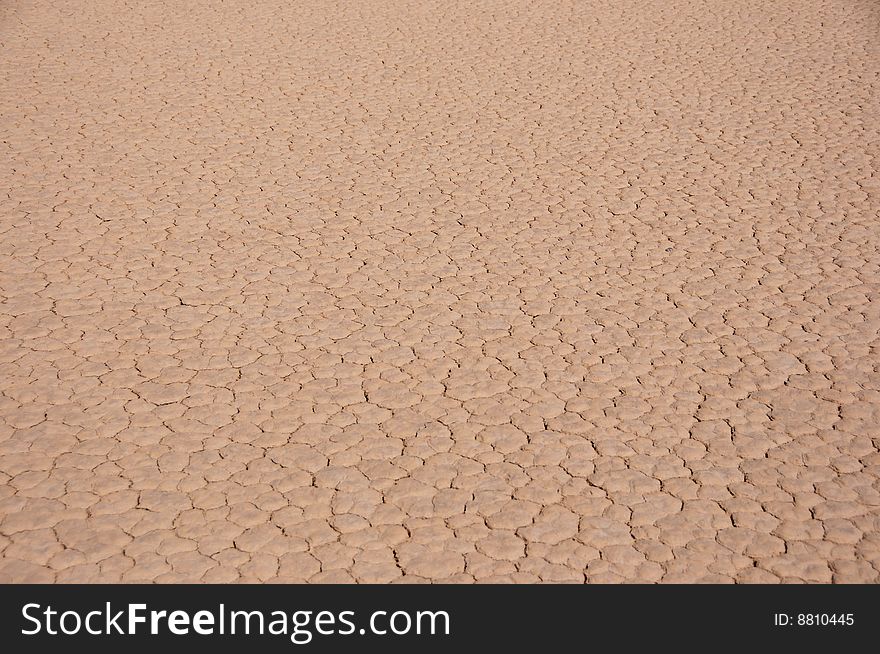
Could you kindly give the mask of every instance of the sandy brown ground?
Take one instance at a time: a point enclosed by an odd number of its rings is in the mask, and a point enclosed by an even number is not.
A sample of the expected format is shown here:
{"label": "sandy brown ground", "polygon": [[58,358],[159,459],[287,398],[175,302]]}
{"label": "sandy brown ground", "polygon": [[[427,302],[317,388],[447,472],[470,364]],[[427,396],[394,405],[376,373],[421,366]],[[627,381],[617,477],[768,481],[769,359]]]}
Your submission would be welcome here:
{"label": "sandy brown ground", "polygon": [[731,1],[416,0],[56,2],[4,0],[0,6],[0,581],[568,581],[873,582],[880,571],[880,174],[880,4],[873,0]]}

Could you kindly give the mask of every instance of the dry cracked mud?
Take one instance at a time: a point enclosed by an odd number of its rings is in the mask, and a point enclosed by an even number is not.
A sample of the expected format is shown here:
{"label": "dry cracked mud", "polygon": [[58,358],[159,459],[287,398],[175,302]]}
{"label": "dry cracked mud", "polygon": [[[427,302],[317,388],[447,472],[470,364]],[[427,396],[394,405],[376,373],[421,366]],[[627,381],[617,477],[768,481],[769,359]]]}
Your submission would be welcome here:
{"label": "dry cracked mud", "polygon": [[266,582],[877,582],[880,568],[880,172],[880,5],[873,0],[583,0],[430,0],[57,2],[8,0],[0,9],[0,582]]}

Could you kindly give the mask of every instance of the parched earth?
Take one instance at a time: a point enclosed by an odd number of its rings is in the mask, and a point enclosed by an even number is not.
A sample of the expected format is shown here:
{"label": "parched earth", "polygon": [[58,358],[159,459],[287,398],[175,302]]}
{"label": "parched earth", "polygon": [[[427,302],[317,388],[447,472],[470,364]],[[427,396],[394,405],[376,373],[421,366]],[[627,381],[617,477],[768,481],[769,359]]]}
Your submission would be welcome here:
{"label": "parched earth", "polygon": [[65,2],[6,0],[0,14],[0,581],[101,582],[410,582],[877,582],[880,574],[880,6],[875,0],[396,0]]}

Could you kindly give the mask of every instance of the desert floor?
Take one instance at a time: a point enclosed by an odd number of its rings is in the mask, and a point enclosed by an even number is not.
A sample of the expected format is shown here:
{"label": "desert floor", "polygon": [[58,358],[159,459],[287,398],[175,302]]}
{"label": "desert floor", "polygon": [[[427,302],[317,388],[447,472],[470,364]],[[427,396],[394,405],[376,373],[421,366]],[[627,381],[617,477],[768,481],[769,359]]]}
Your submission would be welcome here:
{"label": "desert floor", "polygon": [[8,0],[0,9],[0,581],[91,582],[276,581],[877,582],[880,563],[880,4],[872,0],[460,0],[48,2]]}

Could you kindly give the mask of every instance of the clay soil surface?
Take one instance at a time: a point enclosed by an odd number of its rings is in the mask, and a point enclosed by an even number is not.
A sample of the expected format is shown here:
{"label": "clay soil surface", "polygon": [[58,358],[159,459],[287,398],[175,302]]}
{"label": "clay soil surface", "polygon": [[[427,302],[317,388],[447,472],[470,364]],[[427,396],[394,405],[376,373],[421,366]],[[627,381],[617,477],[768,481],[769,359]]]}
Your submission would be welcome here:
{"label": "clay soil surface", "polygon": [[0,6],[0,581],[9,582],[780,582],[877,582],[880,567],[880,4],[873,0],[192,0],[181,2],[4,0]]}

